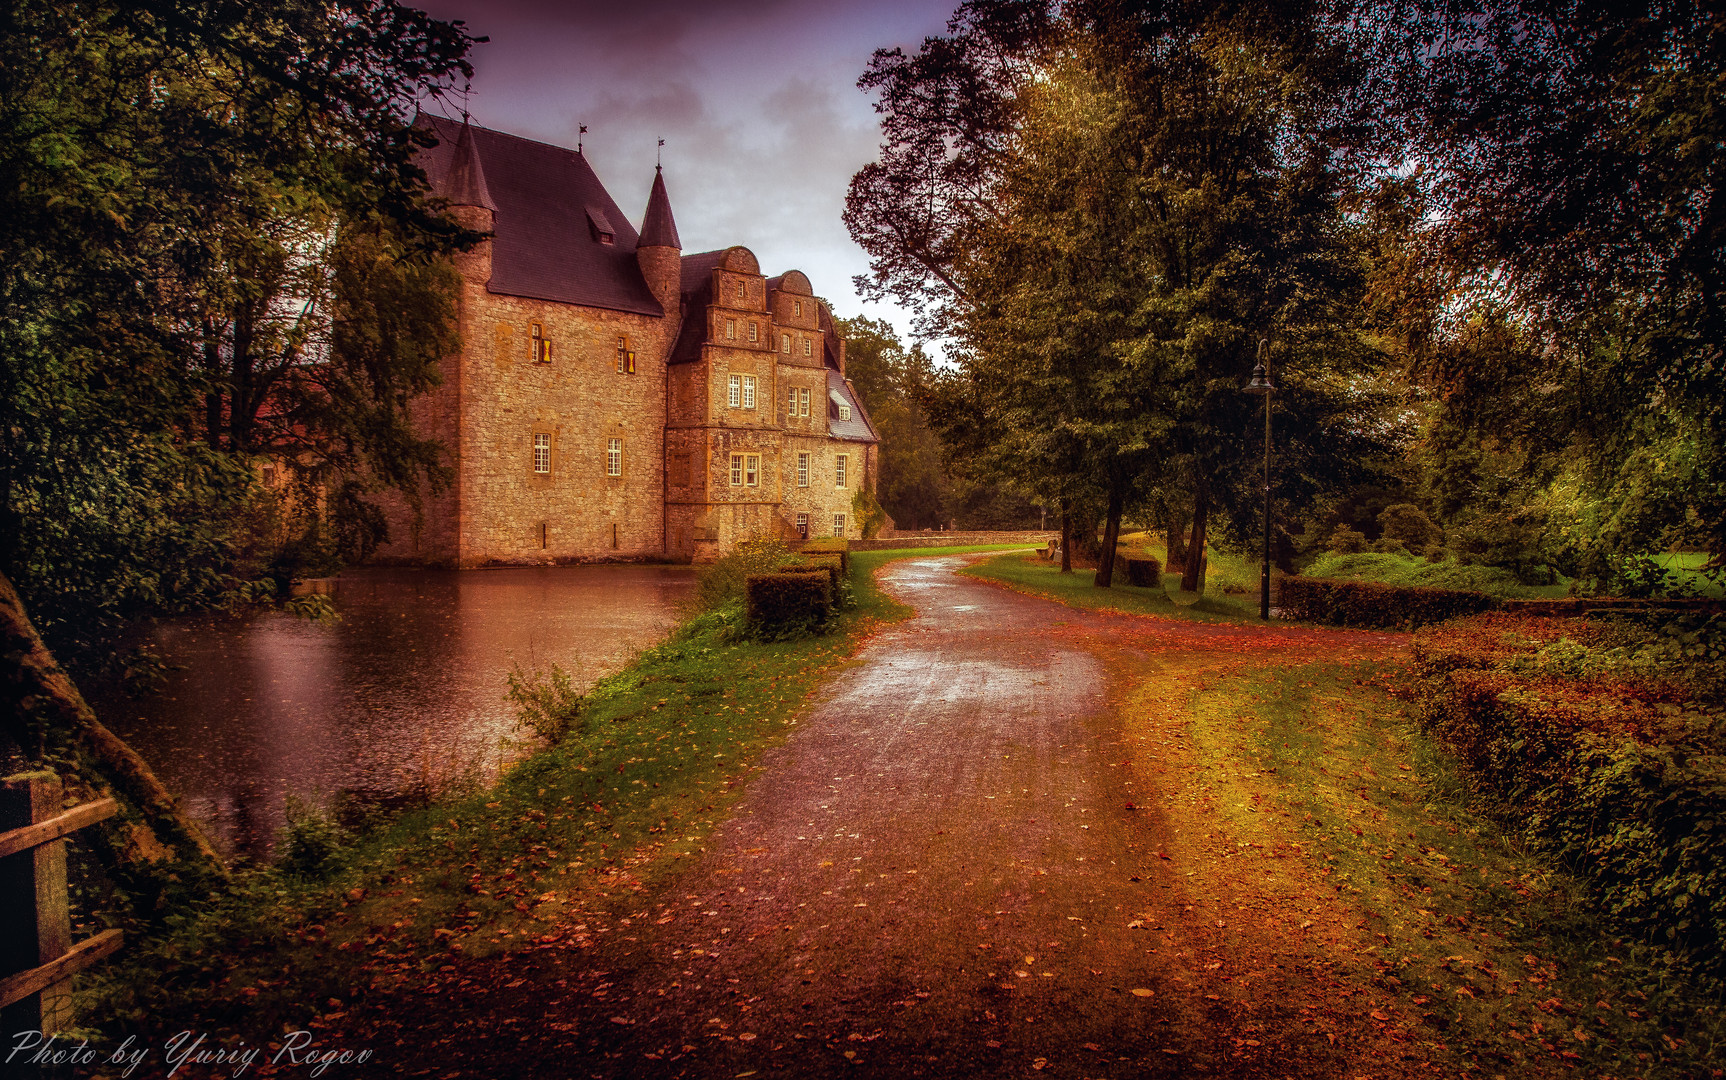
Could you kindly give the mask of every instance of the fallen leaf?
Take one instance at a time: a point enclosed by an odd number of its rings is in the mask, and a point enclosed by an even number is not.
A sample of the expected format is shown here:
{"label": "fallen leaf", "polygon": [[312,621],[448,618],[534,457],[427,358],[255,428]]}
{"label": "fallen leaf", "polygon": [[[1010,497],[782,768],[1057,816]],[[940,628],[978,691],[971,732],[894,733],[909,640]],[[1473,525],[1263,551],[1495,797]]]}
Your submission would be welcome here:
{"label": "fallen leaf", "polygon": [[1377,1021],[1384,1022],[1390,1020],[1389,1016],[1377,1009],[1371,1011],[1370,1016]]}
{"label": "fallen leaf", "polygon": [[1131,990],[1131,994],[1137,997],[1146,998],[1153,996],[1153,991],[1147,988],[1136,988]]}

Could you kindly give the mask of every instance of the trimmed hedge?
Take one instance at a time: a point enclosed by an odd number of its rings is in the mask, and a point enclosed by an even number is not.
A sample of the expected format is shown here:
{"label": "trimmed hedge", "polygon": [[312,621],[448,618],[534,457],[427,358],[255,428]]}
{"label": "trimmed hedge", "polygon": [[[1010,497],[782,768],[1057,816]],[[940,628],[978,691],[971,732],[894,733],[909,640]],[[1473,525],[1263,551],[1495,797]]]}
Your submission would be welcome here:
{"label": "trimmed hedge", "polygon": [[1125,560],[1126,579],[1130,586],[1153,588],[1160,586],[1161,568],[1160,562],[1154,556],[1145,558],[1130,558]]}
{"label": "trimmed hedge", "polygon": [[841,594],[841,583],[844,570],[842,556],[835,554],[810,554],[801,556],[795,556],[785,561],[779,569],[786,572],[797,572],[802,573],[815,572],[827,574],[834,605],[839,606]]}
{"label": "trimmed hedge", "polygon": [[1288,618],[1362,628],[1411,628],[1492,610],[1498,606],[1497,598],[1472,591],[1396,586],[1375,582],[1360,582],[1301,577],[1281,578],[1279,606]]}
{"label": "trimmed hedge", "polygon": [[[1630,933],[1669,948],[1712,977],[1726,977],[1726,761],[1716,730],[1719,720],[1705,709],[1673,707],[1668,689],[1607,676],[1575,677],[1525,673],[1531,654],[1500,655],[1502,630],[1472,621],[1447,628],[1442,638],[1415,641],[1415,668],[1420,677],[1420,724],[1453,754],[1510,828],[1592,881],[1601,908]],[[1561,646],[1580,653],[1587,647],[1564,641]]]}
{"label": "trimmed hedge", "polygon": [[760,630],[772,631],[819,626],[827,620],[832,606],[831,575],[824,569],[810,571],[797,571],[752,575],[747,578],[745,590],[747,619],[750,625]]}
{"label": "trimmed hedge", "polygon": [[849,559],[849,541],[841,536],[809,540],[802,545],[801,552],[806,555],[837,555],[840,560],[841,575],[848,575],[850,570]]}

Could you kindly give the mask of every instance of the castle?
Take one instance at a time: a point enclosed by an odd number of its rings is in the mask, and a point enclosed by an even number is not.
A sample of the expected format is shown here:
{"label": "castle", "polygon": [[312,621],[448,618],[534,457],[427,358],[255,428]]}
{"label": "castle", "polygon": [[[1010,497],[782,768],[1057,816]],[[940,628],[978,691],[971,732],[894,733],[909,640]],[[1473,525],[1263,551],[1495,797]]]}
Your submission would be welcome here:
{"label": "castle", "polygon": [[392,541],[378,551],[379,560],[459,567],[584,561],[610,558],[711,560],[745,539],[862,535],[853,502],[860,491],[874,495],[878,437],[845,372],[845,348],[829,311],[800,271],[765,278],[754,255],[742,246],[684,256],[662,174],[656,172],[639,235],[605,189],[582,153],[438,117],[422,116],[440,140],[421,159],[434,193],[463,225],[492,237],[456,259],[461,352],[442,361],[442,386],[411,404],[414,426],[447,447],[455,482],[416,512],[400,499],[385,504]]}

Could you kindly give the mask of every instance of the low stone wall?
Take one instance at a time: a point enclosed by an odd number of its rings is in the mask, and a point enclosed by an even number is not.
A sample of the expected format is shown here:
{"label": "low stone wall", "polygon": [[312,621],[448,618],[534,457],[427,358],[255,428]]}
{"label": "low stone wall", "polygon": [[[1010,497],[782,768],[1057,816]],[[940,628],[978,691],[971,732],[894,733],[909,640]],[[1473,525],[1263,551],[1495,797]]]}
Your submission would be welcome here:
{"label": "low stone wall", "polygon": [[1028,547],[1041,547],[1059,536],[1058,531],[1031,530],[1027,531],[986,531],[931,533],[901,533],[890,538],[850,541],[850,549],[855,551],[933,547],[1007,544],[1022,544]]}

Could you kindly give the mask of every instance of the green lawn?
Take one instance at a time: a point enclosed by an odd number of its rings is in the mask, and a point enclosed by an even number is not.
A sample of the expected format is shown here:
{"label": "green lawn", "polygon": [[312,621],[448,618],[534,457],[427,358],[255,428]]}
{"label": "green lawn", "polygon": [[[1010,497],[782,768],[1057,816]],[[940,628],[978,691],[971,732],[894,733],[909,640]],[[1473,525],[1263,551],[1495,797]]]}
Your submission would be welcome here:
{"label": "green lawn", "polygon": [[1051,563],[1034,554],[1007,554],[971,566],[961,572],[979,579],[999,583],[1022,592],[1051,599],[1075,608],[1188,618],[1203,621],[1235,621],[1258,618],[1256,597],[1218,595],[1210,592],[1201,597],[1177,592],[1173,598],[1162,588],[1140,588],[1125,584],[1124,567],[1118,570],[1112,588],[1100,589],[1094,585],[1095,571],[1087,569],[1061,574],[1058,563]]}

